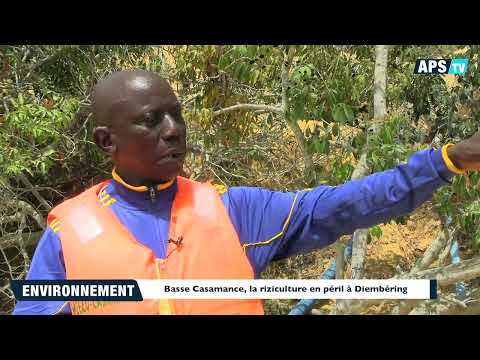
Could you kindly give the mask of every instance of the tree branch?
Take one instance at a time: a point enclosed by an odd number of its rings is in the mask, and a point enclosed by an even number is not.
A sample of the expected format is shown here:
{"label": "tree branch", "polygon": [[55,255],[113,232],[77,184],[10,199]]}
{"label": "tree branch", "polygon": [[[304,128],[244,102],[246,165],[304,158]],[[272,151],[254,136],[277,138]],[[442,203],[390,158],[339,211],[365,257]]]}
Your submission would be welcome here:
{"label": "tree branch", "polygon": [[[480,257],[478,257],[444,267],[435,268],[422,271],[415,274],[398,275],[390,279],[436,279],[441,287],[453,284],[459,281],[468,281],[480,277]],[[366,300],[357,300],[347,303],[348,306],[343,306],[342,311],[348,311],[349,314],[357,314],[359,313],[369,306],[380,304],[386,300],[376,299],[370,299]],[[393,311],[394,314],[407,314],[417,303],[423,300],[409,300],[404,303],[397,306]]]}
{"label": "tree branch", "polygon": [[[420,271],[425,269],[438,258],[442,251],[442,249],[445,249],[446,245],[453,235],[451,231],[446,226],[444,229],[440,230],[436,238],[430,245],[424,253],[422,257],[414,266],[409,272],[409,276],[412,276]],[[416,306],[422,301],[420,300],[407,300],[399,303],[392,311],[391,315],[405,315],[409,313]],[[441,262],[439,262],[439,266],[443,266]]]}
{"label": "tree branch", "polygon": [[378,121],[382,121],[386,115],[386,100],[387,78],[387,70],[388,50],[387,46],[383,45],[377,45],[375,51],[376,49],[376,58],[374,78],[374,120]]}
{"label": "tree branch", "polygon": [[46,64],[54,61],[63,54],[68,51],[73,47],[77,47],[75,46],[69,45],[71,46],[66,45],[68,46],[61,46],[63,47],[51,55],[42,60],[37,62],[32,66],[29,69],[27,74],[23,80],[23,81],[27,80],[30,77],[32,73],[40,67]]}
{"label": "tree branch", "polygon": [[14,222],[20,222],[23,218],[25,215],[25,214],[21,212],[18,212],[12,215],[0,217],[0,224],[6,224]]}
{"label": "tree branch", "polygon": [[456,264],[452,264],[445,267],[439,267],[422,271],[419,272],[408,277],[408,278],[419,279],[437,279],[439,286],[444,286],[453,284],[459,281],[468,281],[480,277],[480,256],[472,259],[462,261]]}
{"label": "tree branch", "polygon": [[21,200],[17,200],[15,201],[11,200],[6,204],[13,208],[17,207],[18,208],[24,213],[30,215],[44,231],[45,227],[45,221],[41,216],[30,204],[26,202]]}
{"label": "tree branch", "polygon": [[15,234],[10,234],[0,237],[0,247],[5,250],[6,249],[11,248],[17,245],[19,241],[23,242],[25,247],[33,246],[37,244],[43,234],[43,231],[38,231],[38,232]]}
{"label": "tree branch", "polygon": [[410,271],[410,274],[414,274],[420,271],[425,269],[436,260],[444,248],[445,248],[449,238],[453,235],[448,228],[443,228],[439,233],[434,241],[430,245],[421,258]]}
{"label": "tree branch", "polygon": [[[374,80],[375,87],[374,96],[374,122],[381,122],[386,117],[386,82],[387,70],[388,48],[379,44],[376,48],[376,58]],[[355,231],[353,237],[352,260],[352,279],[359,279],[363,277],[364,257],[365,259],[367,245],[368,229],[360,229]],[[366,159],[368,148],[368,133],[367,135],[367,145],[363,152],[357,165],[352,175],[352,179],[358,179],[367,175],[369,171]],[[374,134],[379,130],[378,126],[372,128]]]}
{"label": "tree branch", "polygon": [[20,173],[19,176],[20,181],[24,184],[24,186],[30,190],[35,197],[43,206],[47,211],[50,211],[52,207],[48,203],[33,186],[28,179],[23,173]]}
{"label": "tree branch", "polygon": [[266,112],[272,112],[278,114],[282,114],[282,108],[275,106],[266,105],[262,104],[238,104],[222,109],[213,112],[213,117],[214,117],[227,113],[235,111],[243,110],[250,111],[258,111],[258,110]]}
{"label": "tree branch", "polygon": [[337,242],[336,247],[336,274],[335,272],[336,279],[343,279],[344,277],[345,257],[344,259],[345,246],[341,242]]}
{"label": "tree branch", "polygon": [[450,251],[452,244],[453,233],[458,229],[454,229],[450,234],[450,230],[449,229],[449,234],[446,245],[445,246],[438,256],[438,266],[443,266],[447,263],[446,262],[450,255]]}
{"label": "tree branch", "polygon": [[449,294],[438,300],[432,300],[422,303],[410,312],[409,315],[422,315],[431,314],[446,315],[453,314],[457,315],[480,314],[480,289],[475,289],[469,295],[468,299],[461,301],[457,299],[455,294]]}

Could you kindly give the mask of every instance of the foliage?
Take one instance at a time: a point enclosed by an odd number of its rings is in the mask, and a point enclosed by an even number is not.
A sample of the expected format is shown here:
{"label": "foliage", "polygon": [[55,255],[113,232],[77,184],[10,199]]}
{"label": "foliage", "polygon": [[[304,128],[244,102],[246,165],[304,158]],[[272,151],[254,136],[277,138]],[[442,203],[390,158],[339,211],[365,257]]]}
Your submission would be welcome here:
{"label": "foliage", "polygon": [[[19,179],[24,174],[51,205],[76,193],[88,185],[109,176],[111,164],[92,144],[93,124],[89,108],[89,94],[97,80],[116,70],[142,68],[160,73],[171,83],[183,105],[183,112],[189,128],[188,139],[190,150],[185,168],[187,175],[199,180],[210,180],[226,186],[247,185],[287,191],[324,184],[337,185],[349,180],[362,150],[368,149],[368,161],[372,172],[385,170],[405,161],[414,151],[463,139],[477,131],[480,118],[480,102],[478,60],[479,46],[389,46],[387,102],[388,114],[380,131],[366,140],[373,113],[373,79],[375,60],[375,46],[310,46],[234,45],[213,46],[59,45],[0,46],[0,179],[3,197],[29,202],[44,218],[47,212]],[[479,174],[454,178],[452,185],[437,192],[434,202],[443,217],[450,216],[460,228],[465,243],[480,243]],[[415,60],[421,57],[464,57],[471,60],[465,77],[457,77],[452,86],[447,86],[447,78],[413,75]],[[240,110],[216,115],[216,111],[238,104],[262,104],[280,108],[284,99],[287,106],[284,112]],[[288,88],[282,89],[282,72],[288,68]],[[32,233],[39,230],[37,224],[28,222],[27,227]],[[381,236],[380,228],[371,228],[371,237]],[[311,173],[304,172],[309,156],[312,163]],[[5,213],[12,214],[16,209],[4,207]],[[20,270],[11,277],[23,277]],[[466,52],[459,54],[452,53],[463,48]],[[290,62],[285,64],[285,57],[290,54]]]}

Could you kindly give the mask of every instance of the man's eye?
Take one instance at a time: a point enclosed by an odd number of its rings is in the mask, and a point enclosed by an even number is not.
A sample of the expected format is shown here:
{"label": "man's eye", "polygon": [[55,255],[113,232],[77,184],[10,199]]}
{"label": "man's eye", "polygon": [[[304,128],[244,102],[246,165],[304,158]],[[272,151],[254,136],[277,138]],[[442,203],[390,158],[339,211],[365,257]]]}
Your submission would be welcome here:
{"label": "man's eye", "polygon": [[158,119],[156,115],[157,114],[152,113],[149,113],[145,114],[143,121],[147,126],[151,126],[156,125]]}

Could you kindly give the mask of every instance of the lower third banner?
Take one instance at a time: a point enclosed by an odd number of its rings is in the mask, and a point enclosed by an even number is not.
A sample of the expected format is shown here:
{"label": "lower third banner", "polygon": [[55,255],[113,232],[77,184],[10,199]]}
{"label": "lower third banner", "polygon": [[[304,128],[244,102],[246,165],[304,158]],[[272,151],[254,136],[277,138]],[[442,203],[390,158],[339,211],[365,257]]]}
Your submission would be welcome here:
{"label": "lower third banner", "polygon": [[437,281],[424,279],[408,280],[395,279],[387,280],[268,280],[264,279],[254,280],[139,280],[69,280],[59,281],[53,280],[43,281],[39,280],[11,281],[12,289],[17,300],[56,301],[140,301],[144,299],[433,299],[437,297]]}

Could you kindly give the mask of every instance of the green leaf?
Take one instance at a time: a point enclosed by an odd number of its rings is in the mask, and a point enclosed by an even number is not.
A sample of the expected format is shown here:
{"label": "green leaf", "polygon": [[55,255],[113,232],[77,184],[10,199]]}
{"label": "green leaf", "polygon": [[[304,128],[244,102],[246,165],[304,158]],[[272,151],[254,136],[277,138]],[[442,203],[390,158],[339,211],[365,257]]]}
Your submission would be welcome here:
{"label": "green leaf", "polygon": [[305,143],[307,152],[310,154],[312,154],[316,152],[316,151],[315,147],[316,143],[309,141]]}
{"label": "green leaf", "polygon": [[340,123],[345,123],[347,119],[345,113],[343,106],[342,105],[344,104],[336,104],[334,108],[332,114],[332,116],[335,122]]}
{"label": "green leaf", "polygon": [[245,80],[245,76],[248,72],[247,66],[243,63],[239,66],[238,74],[237,76],[239,80]]}
{"label": "green leaf", "polygon": [[393,138],[392,133],[389,127],[386,127],[384,132],[384,136],[383,139],[386,144],[390,144],[393,143]]}
{"label": "green leaf", "polygon": [[238,51],[241,56],[247,56],[248,54],[248,49],[246,45],[240,45],[236,47]]}
{"label": "green leaf", "polygon": [[369,233],[372,237],[379,238],[383,235],[383,232],[379,226],[374,226],[369,229]]}
{"label": "green leaf", "polygon": [[354,115],[352,107],[346,104],[343,104],[343,108],[345,113],[345,116],[348,122],[352,122],[354,119]]}
{"label": "green leaf", "polygon": [[317,153],[323,153],[324,151],[324,146],[323,142],[317,140],[317,141],[314,142],[314,151]]}
{"label": "green leaf", "polygon": [[297,101],[294,103],[292,115],[294,119],[300,119],[304,118],[305,114],[305,105],[304,103],[300,101]]}
{"label": "green leaf", "polygon": [[249,57],[253,58],[256,54],[257,50],[257,46],[255,45],[248,45],[247,48],[247,53]]}
{"label": "green leaf", "polygon": [[315,153],[322,154],[328,154],[330,149],[330,145],[328,140],[326,139],[321,139],[323,140],[318,140],[314,141],[314,149]]}

